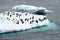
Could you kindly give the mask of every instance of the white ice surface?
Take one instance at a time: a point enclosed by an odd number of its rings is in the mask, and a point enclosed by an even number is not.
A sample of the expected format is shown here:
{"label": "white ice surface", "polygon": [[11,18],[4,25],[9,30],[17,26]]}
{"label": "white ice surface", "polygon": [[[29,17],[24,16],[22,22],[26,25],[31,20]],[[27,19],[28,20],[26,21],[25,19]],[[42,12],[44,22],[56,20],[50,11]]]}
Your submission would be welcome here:
{"label": "white ice surface", "polygon": [[38,7],[30,5],[17,5],[15,6],[9,10],[19,12],[26,11],[30,12],[28,11],[33,12],[34,12],[38,10],[45,10],[45,12],[53,12],[49,10],[48,10],[44,7]]}
{"label": "white ice surface", "polygon": [[[19,23],[21,24],[17,24],[12,21],[13,17],[15,19],[20,19],[18,18],[20,17],[15,17],[17,16],[15,15],[10,14],[12,15],[11,19],[9,16],[6,15],[8,14],[5,12],[6,14],[3,15],[3,13],[0,13],[0,31],[3,32],[13,31],[16,30],[16,31],[21,30],[29,29],[33,27],[39,26],[46,25],[48,24],[49,20],[47,19],[43,21],[38,23],[35,22],[32,24],[31,25],[29,21],[24,23],[25,24]],[[35,17],[34,20],[39,19],[37,18],[44,19],[42,18],[47,17],[42,15],[29,14],[26,16],[24,15],[26,13],[22,13],[24,14],[21,13],[19,14],[22,14],[22,15],[20,18],[25,19],[25,18],[29,18],[33,16]],[[9,17],[10,19],[11,20],[7,20],[7,17]]]}
{"label": "white ice surface", "polygon": [[[6,13],[5,11],[4,16],[3,13],[0,13],[0,33],[5,32],[12,31],[17,30],[15,31],[22,30],[29,29],[33,27],[42,26],[43,25],[47,25],[50,21],[47,19],[43,21],[38,23],[34,22],[33,24],[30,24],[29,21],[24,23],[24,24],[19,23],[21,24],[17,24],[11,20],[13,19],[13,18],[19,20],[19,18],[26,19],[24,18],[28,18],[28,19],[34,15],[35,16],[34,20],[38,19],[38,18],[42,19],[47,16],[42,15],[38,15],[27,13],[28,14],[27,17],[24,15],[25,13],[18,12],[19,14],[23,14],[22,15],[21,17],[16,17],[16,15],[13,15],[13,13],[11,13],[12,17],[7,16],[7,11]],[[16,11],[18,10],[18,11],[22,10],[23,12],[23,10],[30,11],[35,11],[44,9],[46,12],[52,12],[50,11],[49,11],[45,8],[41,7],[37,7],[29,5],[16,5],[18,6],[14,6],[11,10]],[[10,19],[10,20],[7,20],[7,17]],[[17,12],[13,12],[15,13]],[[15,21],[16,21],[16,20],[15,19]]]}

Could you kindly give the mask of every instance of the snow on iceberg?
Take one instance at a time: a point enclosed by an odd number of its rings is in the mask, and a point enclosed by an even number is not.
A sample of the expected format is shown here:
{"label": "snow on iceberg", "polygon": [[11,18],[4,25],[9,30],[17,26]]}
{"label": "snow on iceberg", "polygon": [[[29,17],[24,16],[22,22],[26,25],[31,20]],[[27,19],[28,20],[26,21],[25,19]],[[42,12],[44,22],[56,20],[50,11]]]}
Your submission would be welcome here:
{"label": "snow on iceberg", "polygon": [[47,8],[42,7],[38,7],[30,5],[15,5],[17,6],[13,6],[10,10],[10,11],[19,12],[34,12],[38,10],[44,10],[46,12],[52,12],[52,11],[45,9]]}
{"label": "snow on iceberg", "polygon": [[[51,11],[47,10],[46,8],[43,8],[43,7],[35,7],[35,6],[31,6],[31,5],[18,5],[13,7],[12,9],[10,9],[10,11],[7,11],[7,12],[2,12],[2,13],[0,13],[0,33],[5,33],[5,32],[13,32],[13,31],[16,31],[16,32],[21,31],[22,33],[23,31],[28,31],[28,32],[31,32],[31,31],[34,32],[34,31],[44,31],[44,30],[56,29],[57,26],[56,25],[54,22],[51,22],[50,20],[48,20],[48,18],[46,17],[46,13],[51,12]],[[22,30],[22,31],[21,30]]]}

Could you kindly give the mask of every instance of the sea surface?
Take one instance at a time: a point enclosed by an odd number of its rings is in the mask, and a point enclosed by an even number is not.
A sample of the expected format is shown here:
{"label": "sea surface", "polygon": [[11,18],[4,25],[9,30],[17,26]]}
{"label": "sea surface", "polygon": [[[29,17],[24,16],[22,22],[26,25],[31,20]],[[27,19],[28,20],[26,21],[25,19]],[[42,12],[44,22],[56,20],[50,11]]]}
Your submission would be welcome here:
{"label": "sea surface", "polygon": [[60,40],[60,0],[0,0],[0,12],[2,12],[7,11],[13,7],[13,6],[22,4],[31,5],[37,6],[42,7],[40,6],[47,8],[49,10],[53,11],[53,13],[48,13],[47,15],[48,19],[54,21],[58,27],[56,30],[48,30],[44,31],[30,32],[19,33],[13,34],[15,33],[10,34],[6,34],[0,35],[0,40]]}

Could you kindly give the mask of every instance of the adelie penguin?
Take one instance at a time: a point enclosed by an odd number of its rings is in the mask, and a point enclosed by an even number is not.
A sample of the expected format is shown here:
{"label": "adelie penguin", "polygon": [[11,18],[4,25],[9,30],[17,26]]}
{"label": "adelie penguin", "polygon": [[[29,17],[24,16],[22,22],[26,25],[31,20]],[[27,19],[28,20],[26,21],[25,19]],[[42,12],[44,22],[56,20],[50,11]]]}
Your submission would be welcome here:
{"label": "adelie penguin", "polygon": [[[16,6],[12,7],[12,9],[10,9],[10,11],[2,12],[0,13],[0,33],[11,32],[13,33],[13,31],[16,31],[16,32],[23,32],[24,33],[24,32],[36,32],[36,31],[45,31],[46,30],[56,29],[57,27],[56,24],[54,22],[52,22],[46,17],[46,15],[48,12],[52,12],[43,7],[36,7],[36,6],[31,6],[31,5],[16,5]],[[21,31],[22,29],[23,31]],[[7,14],[7,13],[9,13]],[[13,20],[13,19],[15,19]],[[4,14],[5,13],[5,14]],[[14,14],[14,15],[13,15]],[[3,15],[4,15],[4,16]],[[8,20],[9,19],[9,20]],[[26,31],[25,31],[26,30]]]}

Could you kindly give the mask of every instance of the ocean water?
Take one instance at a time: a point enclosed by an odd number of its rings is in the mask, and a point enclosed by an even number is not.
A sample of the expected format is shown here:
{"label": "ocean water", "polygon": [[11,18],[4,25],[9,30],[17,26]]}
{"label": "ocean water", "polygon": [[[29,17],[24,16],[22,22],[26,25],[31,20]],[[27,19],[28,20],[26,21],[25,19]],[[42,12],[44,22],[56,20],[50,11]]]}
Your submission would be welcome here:
{"label": "ocean water", "polygon": [[23,32],[22,34],[18,33],[14,34],[8,34],[1,36],[0,34],[0,40],[60,40],[60,0],[0,0],[0,12],[9,11],[7,10],[11,9],[13,6],[22,4],[33,5],[37,6],[41,7],[39,6],[45,7],[50,10],[54,12],[52,13],[47,14],[48,19],[51,21],[51,20],[55,22],[58,27],[57,26],[57,30],[49,30],[43,31],[33,32],[29,32],[27,33],[26,31],[23,35]]}

